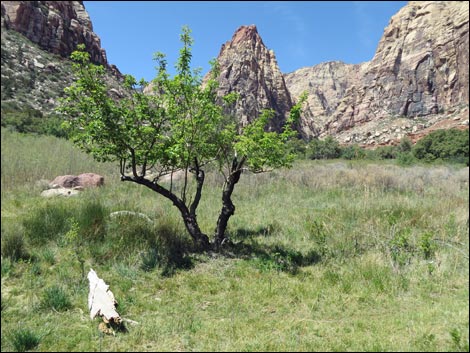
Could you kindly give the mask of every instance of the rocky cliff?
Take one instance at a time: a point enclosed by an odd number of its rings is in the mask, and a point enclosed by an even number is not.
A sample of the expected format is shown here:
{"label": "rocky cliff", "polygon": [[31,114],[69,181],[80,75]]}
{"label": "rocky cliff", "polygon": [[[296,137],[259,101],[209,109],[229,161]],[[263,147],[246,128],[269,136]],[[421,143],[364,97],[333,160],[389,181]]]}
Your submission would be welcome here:
{"label": "rocky cliff", "polygon": [[319,64],[313,67],[302,68],[290,74],[285,74],[285,81],[291,95],[297,99],[304,91],[308,92],[307,103],[305,107],[308,116],[303,115],[301,130],[302,135],[307,138],[315,137],[319,131],[323,130],[345,95],[348,88],[357,84],[359,80],[360,65],[352,65],[337,61]]}
{"label": "rocky cliff", "polygon": [[67,59],[78,43],[84,43],[94,63],[103,65],[108,68],[108,81],[117,87],[122,76],[117,68],[107,62],[105,50],[101,48],[99,37],[94,33],[90,19],[81,1],[1,1],[1,89],[2,111],[2,126],[11,117],[15,118],[22,115],[29,122],[32,117],[41,118],[52,113],[57,104],[57,98],[63,94],[63,89],[72,83],[71,68],[71,62]]}
{"label": "rocky cliff", "polygon": [[[449,126],[468,125],[469,79],[469,2],[430,1],[422,2],[412,1],[393,16],[385,30],[374,57],[371,61],[358,65],[346,65],[335,62],[322,64],[309,68],[301,69],[286,75],[286,83],[294,99],[305,89],[310,93],[309,108],[314,118],[314,126],[318,127],[320,135],[332,134],[342,138],[342,142],[356,142],[366,144],[387,143],[400,138],[405,134],[417,133],[447,119],[451,122]],[[314,131],[306,134],[315,135]]]}
{"label": "rocky cliff", "polygon": [[93,31],[92,23],[82,1],[1,1],[2,13],[2,26],[8,29],[12,29],[22,34],[34,43],[38,44],[41,48],[51,53],[58,54],[64,57],[69,57],[72,51],[76,49],[77,44],[84,43],[94,63],[108,66],[105,50],[101,48],[100,39]]}
{"label": "rocky cliff", "polygon": [[274,52],[267,49],[258,33],[256,26],[242,26],[236,30],[231,40],[223,44],[217,59],[220,66],[219,86],[218,95],[224,95],[234,91],[240,95],[238,102],[231,112],[236,115],[239,122],[244,125],[258,117],[262,109],[273,109],[275,113],[270,129],[278,132],[285,121],[292,106],[292,101],[282,74],[279,69]]}

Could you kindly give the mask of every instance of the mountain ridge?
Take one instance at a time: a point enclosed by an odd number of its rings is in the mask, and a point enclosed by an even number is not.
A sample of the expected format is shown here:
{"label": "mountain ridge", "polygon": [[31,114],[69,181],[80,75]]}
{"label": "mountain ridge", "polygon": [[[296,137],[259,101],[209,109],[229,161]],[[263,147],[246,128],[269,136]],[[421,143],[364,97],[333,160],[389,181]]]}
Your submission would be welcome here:
{"label": "mountain ridge", "polygon": [[[305,139],[333,136],[343,143],[355,143],[366,146],[394,144],[406,135],[416,139],[434,128],[446,127],[468,128],[468,2],[423,1],[419,2],[411,1],[394,15],[385,29],[372,60],[358,64],[348,64],[338,61],[330,61],[284,74],[280,71],[274,51],[266,47],[255,25],[240,26],[229,40],[222,44],[217,59],[221,69],[218,94],[223,95],[234,91],[239,93],[240,99],[228,113],[236,115],[242,126],[257,118],[262,109],[273,109],[276,113],[268,129],[280,132],[292,106],[305,90],[309,94],[301,120],[298,125],[299,135]],[[110,75],[118,79],[123,77],[115,66],[109,64],[82,1],[35,1],[5,1],[1,3],[2,17],[2,120],[5,105],[29,106],[37,110],[52,110],[62,90],[72,80],[67,75],[68,56],[79,42],[84,42],[94,62],[107,66]],[[12,31],[19,33],[34,44],[21,40]],[[18,99],[18,92],[27,90],[25,98]]]}

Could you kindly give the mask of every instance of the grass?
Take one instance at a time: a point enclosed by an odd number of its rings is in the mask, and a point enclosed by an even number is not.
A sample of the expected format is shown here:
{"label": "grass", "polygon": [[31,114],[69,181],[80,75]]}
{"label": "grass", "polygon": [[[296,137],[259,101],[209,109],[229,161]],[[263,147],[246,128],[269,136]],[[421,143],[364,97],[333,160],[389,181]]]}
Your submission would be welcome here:
{"label": "grass", "polygon": [[19,329],[13,333],[11,338],[12,344],[16,352],[24,352],[36,348],[40,341],[40,337],[29,329]]}
{"label": "grass", "polygon": [[[2,131],[2,337],[12,337],[23,328],[41,339],[33,349],[44,351],[468,351],[469,308],[468,229],[468,168],[452,165],[402,167],[386,162],[298,161],[293,169],[258,175],[244,174],[234,193],[236,212],[229,224],[229,232],[233,245],[220,254],[195,254],[175,208],[165,200],[139,186],[119,182],[109,165],[96,164],[65,141],[46,137],[21,136]],[[87,307],[88,285],[86,274],[90,267],[109,284],[118,302],[118,312],[125,318],[137,321],[137,325],[126,324],[128,331],[105,337],[97,329],[99,319],[90,320]],[[85,171],[99,172],[105,176],[105,188],[84,191],[77,199],[42,199],[34,180]],[[220,206],[220,177],[209,172],[198,216],[202,230],[209,234],[213,231]],[[110,218],[109,213],[121,210],[145,213],[154,223],[132,216]],[[15,243],[27,256],[3,256],[3,240],[14,236],[9,253],[15,254]],[[17,350],[12,339],[1,340],[2,351]],[[35,147],[26,152],[25,143]],[[68,303],[61,311],[59,304]],[[16,145],[20,152],[12,154]],[[64,155],[51,153],[60,150]]]}

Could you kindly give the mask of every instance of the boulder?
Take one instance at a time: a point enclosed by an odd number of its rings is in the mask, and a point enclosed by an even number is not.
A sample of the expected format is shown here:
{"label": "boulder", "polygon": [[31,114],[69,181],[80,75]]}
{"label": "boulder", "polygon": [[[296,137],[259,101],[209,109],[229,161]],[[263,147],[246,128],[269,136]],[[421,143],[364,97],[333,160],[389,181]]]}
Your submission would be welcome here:
{"label": "boulder", "polygon": [[54,188],[56,189],[51,189],[45,190],[41,192],[41,196],[46,197],[65,196],[67,197],[74,196],[78,195],[81,191],[67,188]]}
{"label": "boulder", "polygon": [[93,173],[84,173],[77,176],[73,175],[65,175],[56,177],[50,184],[51,188],[61,187],[64,188],[73,188],[80,187],[85,188],[92,187],[96,187],[104,185],[104,177],[100,175]]}

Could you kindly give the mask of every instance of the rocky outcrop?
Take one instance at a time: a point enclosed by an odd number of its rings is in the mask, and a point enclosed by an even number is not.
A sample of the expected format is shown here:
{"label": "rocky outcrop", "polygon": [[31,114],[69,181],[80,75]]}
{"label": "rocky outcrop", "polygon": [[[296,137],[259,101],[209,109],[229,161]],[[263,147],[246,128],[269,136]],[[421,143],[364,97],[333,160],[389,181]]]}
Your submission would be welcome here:
{"label": "rocky outcrop", "polygon": [[[380,41],[374,58],[369,62],[358,65],[343,66],[332,63],[321,64],[314,67],[299,70],[286,76],[286,82],[294,98],[305,89],[315,96],[309,100],[309,105],[321,135],[329,134],[344,137],[344,142],[381,142],[377,139],[370,139],[371,135],[385,138],[395,138],[399,135],[386,134],[393,129],[392,123],[398,119],[405,119],[410,131],[423,129],[442,120],[453,118],[469,105],[469,32],[469,2],[426,1],[422,2],[412,1],[393,16]],[[326,67],[336,66],[338,73],[323,75],[323,79],[316,81],[309,77],[319,77]],[[341,86],[345,89],[332,91],[331,86]],[[408,131],[395,124],[402,133]],[[301,82],[304,75],[307,79]]]}
{"label": "rocky outcrop", "polygon": [[105,50],[101,48],[100,39],[93,31],[92,23],[82,1],[1,1],[2,13],[2,25],[8,29],[12,29],[22,34],[45,50],[63,57],[69,57],[72,51],[76,49],[77,44],[84,43],[94,63],[108,66],[106,54]]}
{"label": "rocky outcrop", "polygon": [[57,176],[54,180],[49,183],[45,184],[45,180],[38,181],[38,186],[47,188],[41,192],[41,196],[46,197],[66,196],[66,197],[79,195],[78,194],[86,188],[100,187],[104,185],[104,178],[100,175],[93,173],[84,173],[77,176],[73,175],[69,175]]}
{"label": "rocky outcrop", "polygon": [[231,40],[223,44],[217,59],[220,69],[218,95],[222,96],[235,91],[240,95],[235,107],[229,112],[236,116],[239,123],[243,126],[257,118],[263,109],[271,109],[275,110],[275,116],[269,128],[275,131],[279,131],[284,123],[292,106],[292,101],[282,74],[279,69],[274,52],[267,49],[258,33],[256,25],[242,26],[236,30]]}
{"label": "rocky outcrop", "polygon": [[359,80],[360,65],[352,65],[337,61],[321,63],[313,67],[306,67],[285,75],[285,81],[290,93],[293,97],[298,98],[305,90],[308,94],[307,102],[305,109],[309,116],[304,114],[301,123],[301,133],[305,138],[315,137],[325,126],[345,95],[348,88],[358,84]]}
{"label": "rocky outcrop", "polygon": [[84,173],[77,176],[73,175],[65,175],[56,177],[50,184],[53,189],[58,187],[65,188],[75,188],[79,187],[83,188],[103,186],[104,184],[104,177],[100,175],[93,173]]}
{"label": "rocky outcrop", "polygon": [[100,38],[93,32],[90,19],[82,3],[77,1],[1,1],[1,98],[2,126],[10,124],[16,127],[22,126],[21,120],[25,115],[29,120],[34,119],[33,125],[55,115],[59,97],[63,96],[63,89],[71,84],[73,80],[71,61],[63,58],[69,56],[78,43],[84,43],[91,55],[92,59],[95,63],[105,65],[108,69],[105,74],[105,80],[114,89],[109,92],[122,92],[122,75],[116,67],[107,63],[105,51],[100,47]]}

